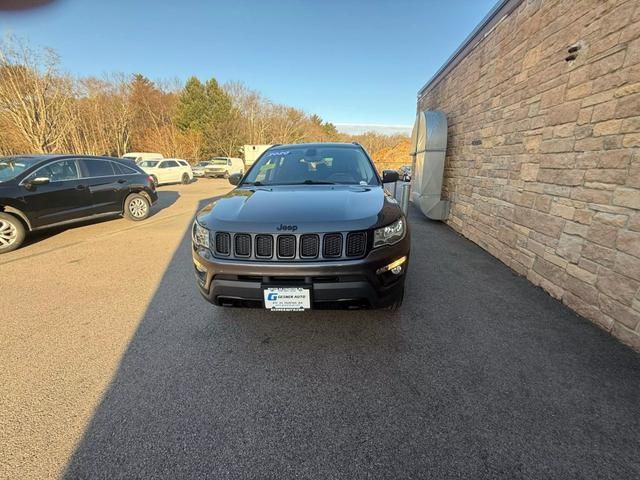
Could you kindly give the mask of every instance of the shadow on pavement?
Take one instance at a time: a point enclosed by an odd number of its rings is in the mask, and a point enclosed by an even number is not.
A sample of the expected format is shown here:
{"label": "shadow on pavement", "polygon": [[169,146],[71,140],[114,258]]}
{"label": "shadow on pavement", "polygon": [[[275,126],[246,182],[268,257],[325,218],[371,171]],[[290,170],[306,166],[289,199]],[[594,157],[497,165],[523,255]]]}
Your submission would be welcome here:
{"label": "shadow on pavement", "polygon": [[399,314],[377,311],[276,314],[260,310],[220,309],[207,304],[197,293],[190,256],[190,233],[187,229],[103,398],[67,466],[65,478],[490,478],[632,477],[640,468],[637,457],[640,365],[637,355],[571,312],[444,225],[413,215],[413,249],[407,297]]}
{"label": "shadow on pavement", "polygon": [[[57,227],[49,228],[30,233],[27,237],[21,249],[26,247],[48,239],[68,230],[85,226],[109,222],[118,218],[122,218],[121,216],[115,215],[108,217],[104,217],[94,220],[88,220]],[[180,195],[175,191],[158,191],[158,201],[152,206],[149,218],[154,216],[161,211],[173,205],[178,199]]]}
{"label": "shadow on pavement", "polygon": [[161,211],[170,207],[179,199],[180,195],[177,191],[169,190],[157,190],[158,198],[157,202],[152,206],[151,211],[149,218],[153,217],[155,215]]}

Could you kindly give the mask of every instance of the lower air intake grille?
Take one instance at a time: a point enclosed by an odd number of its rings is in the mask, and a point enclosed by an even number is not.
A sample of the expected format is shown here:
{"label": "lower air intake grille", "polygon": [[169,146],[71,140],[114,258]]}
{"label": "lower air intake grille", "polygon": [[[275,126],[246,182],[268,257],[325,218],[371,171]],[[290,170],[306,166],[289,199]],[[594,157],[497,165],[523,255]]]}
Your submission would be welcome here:
{"label": "lower air intake grille", "polygon": [[346,256],[353,257],[360,256],[364,255],[366,248],[366,232],[352,232],[347,235]]}
{"label": "lower air intake grille", "polygon": [[270,235],[256,235],[256,256],[265,258],[268,257],[272,257],[273,253],[273,237]]}
{"label": "lower air intake grille", "polygon": [[247,234],[236,234],[234,238],[235,242],[235,255],[241,257],[249,257],[251,254],[251,236]]}
{"label": "lower air intake grille", "polygon": [[228,233],[218,232],[215,237],[215,249],[217,254],[224,255],[230,255],[230,236]]}
{"label": "lower air intake grille", "polygon": [[277,239],[277,253],[279,258],[294,258],[296,253],[296,237],[293,235],[280,235]]}
{"label": "lower air intake grille", "polygon": [[324,235],[323,242],[323,257],[340,257],[342,252],[342,235],[339,233],[332,234],[328,234]]}
{"label": "lower air intake grille", "polygon": [[319,236],[314,234],[307,234],[301,236],[300,243],[300,256],[303,258],[316,258],[319,254],[319,247],[320,243]]}

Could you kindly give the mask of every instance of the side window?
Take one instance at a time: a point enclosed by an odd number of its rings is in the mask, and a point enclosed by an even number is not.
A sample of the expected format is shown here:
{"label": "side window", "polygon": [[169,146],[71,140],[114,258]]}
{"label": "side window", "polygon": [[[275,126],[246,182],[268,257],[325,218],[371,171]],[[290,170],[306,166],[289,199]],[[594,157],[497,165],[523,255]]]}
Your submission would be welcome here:
{"label": "side window", "polygon": [[185,161],[179,161],[179,163],[182,167],[183,166],[187,167],[188,165],[189,164]]}
{"label": "side window", "polygon": [[170,168],[177,167],[178,165],[176,161],[164,161],[160,166],[160,168]]}
{"label": "side window", "polygon": [[51,182],[62,181],[75,180],[79,178],[79,174],[77,164],[75,160],[69,159],[71,160],[64,160],[51,163],[35,171],[29,178],[44,177],[48,177]]}
{"label": "side window", "polygon": [[84,159],[82,160],[86,177],[99,177],[112,176],[114,175],[114,171],[112,166],[112,162],[106,160],[90,159]]}
{"label": "side window", "polygon": [[134,169],[122,164],[114,162],[111,162],[112,166],[112,167],[117,175],[122,175],[137,174],[138,172],[134,170]]}

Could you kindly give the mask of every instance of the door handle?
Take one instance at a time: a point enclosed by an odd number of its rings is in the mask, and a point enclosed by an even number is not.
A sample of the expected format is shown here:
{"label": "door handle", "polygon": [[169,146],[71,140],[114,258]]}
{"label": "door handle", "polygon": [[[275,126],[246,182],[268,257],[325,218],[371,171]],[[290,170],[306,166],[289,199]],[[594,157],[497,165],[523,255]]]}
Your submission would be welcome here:
{"label": "door handle", "polygon": [[79,185],[75,186],[76,190],[80,190],[81,191],[86,189],[86,186],[81,184]]}
{"label": "door handle", "polygon": [[120,179],[116,181],[118,182],[116,183],[123,184],[124,184],[128,181],[124,179]]}

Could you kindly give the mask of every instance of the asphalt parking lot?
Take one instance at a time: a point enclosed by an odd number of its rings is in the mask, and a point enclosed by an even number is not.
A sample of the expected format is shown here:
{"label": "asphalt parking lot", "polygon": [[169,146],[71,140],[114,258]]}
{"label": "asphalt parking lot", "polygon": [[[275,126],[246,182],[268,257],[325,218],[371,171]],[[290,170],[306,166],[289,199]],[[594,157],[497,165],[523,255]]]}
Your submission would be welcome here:
{"label": "asphalt parking lot", "polygon": [[231,188],[224,180],[202,180],[192,184],[160,187],[160,201],[151,219],[138,224],[119,219],[40,234],[21,250],[0,256],[0,478],[401,478],[636,478],[640,477],[640,356],[565,307],[441,223],[428,222],[412,211],[412,258],[404,307],[399,312],[371,311],[284,313],[216,308],[204,302],[196,290],[190,259],[189,227],[197,207]]}

